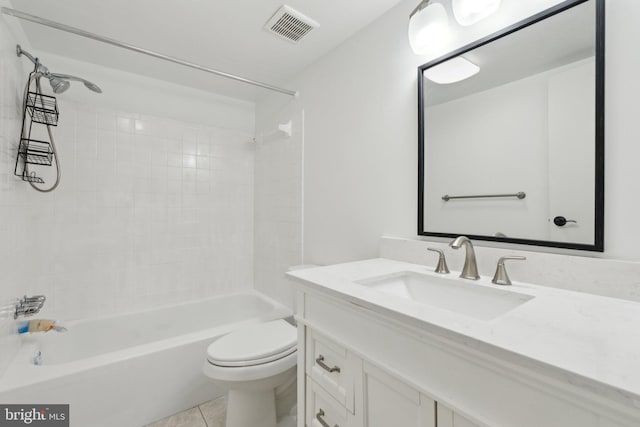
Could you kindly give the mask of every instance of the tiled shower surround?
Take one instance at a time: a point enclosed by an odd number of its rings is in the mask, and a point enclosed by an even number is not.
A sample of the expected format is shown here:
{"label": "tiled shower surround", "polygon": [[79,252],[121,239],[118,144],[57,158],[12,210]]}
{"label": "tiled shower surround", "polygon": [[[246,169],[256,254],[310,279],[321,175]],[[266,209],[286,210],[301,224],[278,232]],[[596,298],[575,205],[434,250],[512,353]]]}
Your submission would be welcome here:
{"label": "tiled shower surround", "polygon": [[[15,55],[15,40],[1,43],[0,111],[0,269],[3,273],[0,301],[3,306],[22,295],[45,294],[48,299],[39,317],[67,320],[115,314],[255,288],[287,304],[292,304],[292,295],[284,274],[289,265],[302,263],[301,236],[302,116],[288,112],[259,132],[257,144],[253,139],[253,106],[247,102],[206,97],[175,87],[164,90],[164,83],[131,76],[104,73],[95,80],[106,85],[104,95],[95,95],[77,86],[57,97],[60,111],[59,127],[53,128],[62,169],[62,182],[53,193],[39,194],[13,173],[21,120],[22,87],[28,71]],[[11,313],[0,314],[0,377],[21,345]],[[110,105],[128,94],[122,87],[132,84],[131,98],[143,111],[164,111],[156,105],[176,93],[180,97],[164,116],[145,114]],[[290,118],[295,124],[292,138],[263,138]],[[37,169],[49,186],[55,179],[55,167]],[[183,120],[192,111],[199,111],[197,123]],[[162,92],[144,103],[138,101],[155,90]],[[46,140],[44,126],[34,137]],[[77,69],[81,64],[60,65]],[[45,81],[45,93],[51,93]]]}
{"label": "tiled shower surround", "polygon": [[[0,291],[0,307],[8,307],[21,295],[46,294],[46,306],[38,317],[67,320],[116,314],[255,288],[289,305],[293,302],[290,286],[283,275],[289,265],[302,263],[302,116],[287,111],[258,133],[258,143],[254,142],[254,104],[203,93],[138,76],[95,67],[46,54],[53,69],[75,70],[103,85],[104,95],[95,95],[77,84],[57,97],[60,111],[59,125],[54,130],[62,171],[62,182],[53,193],[38,193],[13,174],[22,114],[22,89],[31,66],[15,56],[16,39],[0,16],[0,220],[0,270],[4,274]],[[0,312],[0,378],[21,345],[11,312]],[[293,137],[263,138],[291,118],[295,124]],[[55,180],[55,167],[37,169],[49,187]],[[45,127],[38,125],[40,131],[33,136],[46,140]],[[42,81],[45,93],[51,93],[48,82]]]}
{"label": "tiled shower surround", "polygon": [[[5,252],[0,261],[5,280],[15,283],[28,294],[43,293],[50,297],[43,314],[55,318],[72,319],[133,310],[194,299],[252,287],[253,227],[253,157],[252,136],[241,132],[118,111],[93,110],[90,106],[60,101],[60,123],[55,132],[63,175],[60,187],[50,194],[39,194],[11,175],[3,177],[5,191],[0,196],[0,208],[7,227],[2,229]],[[2,170],[13,170],[13,156],[3,157]]]}
{"label": "tiled shower surround", "polygon": [[[15,54],[15,44],[6,30],[4,23],[0,17],[0,165],[4,166],[15,152],[11,143],[18,134],[20,126],[20,111],[21,96],[19,87],[23,85],[23,75],[21,65]],[[11,313],[4,309],[11,304],[14,298],[22,292],[19,284],[8,279],[2,279],[0,286],[0,376],[19,347],[19,340],[15,330],[15,324]],[[9,236],[14,234],[13,228],[18,224],[12,223],[0,207],[0,259],[3,265],[3,273],[6,259],[11,256],[13,242]],[[12,175],[13,168],[0,170],[0,203],[5,203],[5,197],[12,189],[15,184]]]}

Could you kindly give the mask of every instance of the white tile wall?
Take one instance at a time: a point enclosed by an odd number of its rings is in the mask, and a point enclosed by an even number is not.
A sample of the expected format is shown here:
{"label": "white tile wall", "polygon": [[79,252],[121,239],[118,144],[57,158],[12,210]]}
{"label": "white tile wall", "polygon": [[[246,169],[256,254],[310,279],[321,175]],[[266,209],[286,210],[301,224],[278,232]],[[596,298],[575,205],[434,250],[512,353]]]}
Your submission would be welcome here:
{"label": "white tile wall", "polygon": [[[254,200],[254,104],[232,99],[45,53],[39,54],[52,70],[64,70],[92,79],[104,89],[99,96],[77,85],[58,97],[61,123],[55,130],[63,177],[59,188],[50,194],[39,194],[13,174],[21,117],[22,89],[30,64],[15,56],[15,40],[0,15],[0,278],[0,308],[24,294],[46,294],[48,299],[41,316],[64,320],[118,313],[253,288]],[[0,314],[0,377],[21,344],[12,316]],[[40,171],[49,184],[53,182],[55,168],[45,168]]]}
{"label": "white tile wall", "polygon": [[[281,111],[277,118],[273,120],[258,133],[255,158],[255,255],[254,268],[256,289],[293,308],[293,293],[290,283],[283,277],[289,266],[301,264],[303,259],[302,248],[302,182],[303,112]],[[293,120],[293,133],[290,138],[276,131],[278,123],[285,123],[289,120]]]}
{"label": "white tile wall", "polygon": [[[0,36],[0,275],[0,308],[23,294],[45,294],[48,299],[41,316],[64,320],[124,312],[241,290],[253,287],[253,135],[230,123],[234,130],[113,109],[97,95],[87,104],[71,101],[84,88],[74,87],[59,97],[60,121],[55,133],[62,170],[62,183],[53,193],[40,194],[13,175],[21,118],[22,88],[26,75],[15,55],[15,41]],[[21,344],[12,316],[0,314],[0,376]],[[207,123],[223,123],[225,110],[235,120],[243,114],[248,119],[247,128],[252,128],[252,113],[240,113],[221,104],[219,114]],[[54,181],[54,168],[41,168],[40,172],[49,185]],[[41,129],[32,136],[43,139],[45,130]],[[188,106],[190,94],[178,101]]]}
{"label": "white tile wall", "polygon": [[[23,86],[30,64],[15,56],[16,41],[0,15],[0,278],[0,308],[23,294],[45,294],[48,299],[41,316],[65,320],[118,313],[253,288],[254,168],[254,104],[232,99],[45,53],[39,54],[50,68],[88,77],[105,90],[99,96],[76,84],[59,97],[60,123],[55,132],[63,178],[58,189],[48,194],[37,193],[13,174],[22,113],[21,108]],[[0,377],[21,345],[12,316],[0,314]],[[43,168],[39,171],[50,185],[54,180],[55,168]],[[44,139],[45,128],[33,136]]]}
{"label": "white tile wall", "polygon": [[[13,162],[15,154],[13,142],[20,129],[21,119],[21,94],[24,77],[20,61],[15,54],[15,40],[7,29],[4,20],[0,15],[0,204],[4,203],[6,194],[12,192],[16,185],[13,176]],[[10,306],[22,291],[19,284],[4,277],[5,266],[0,269],[1,280],[0,285],[0,376],[19,348],[19,342],[12,313],[6,311],[5,307]],[[0,208],[0,260],[7,258],[11,252],[14,245],[16,235],[13,217],[24,213],[14,211],[10,213]]]}
{"label": "white tile wall", "polygon": [[[103,110],[60,100],[60,122],[55,131],[63,175],[59,188],[50,194],[40,194],[10,176],[11,188],[0,193],[0,211],[11,218],[10,234],[14,243],[0,261],[3,277],[18,284],[23,293],[44,293],[49,297],[43,315],[65,319],[116,313],[183,301],[252,287],[253,231],[253,148],[250,134],[120,111]],[[51,175],[53,168],[42,171]]]}

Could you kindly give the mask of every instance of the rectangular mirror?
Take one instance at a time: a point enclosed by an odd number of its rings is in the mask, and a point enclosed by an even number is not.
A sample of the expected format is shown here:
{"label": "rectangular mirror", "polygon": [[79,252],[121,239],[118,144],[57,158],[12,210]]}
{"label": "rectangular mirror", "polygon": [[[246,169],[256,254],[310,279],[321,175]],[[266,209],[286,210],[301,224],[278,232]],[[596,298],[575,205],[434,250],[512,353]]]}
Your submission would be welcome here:
{"label": "rectangular mirror", "polygon": [[566,2],[419,68],[419,170],[418,233],[427,236],[450,237],[465,235],[473,239],[597,251],[603,251],[604,224],[604,0],[584,0]]}

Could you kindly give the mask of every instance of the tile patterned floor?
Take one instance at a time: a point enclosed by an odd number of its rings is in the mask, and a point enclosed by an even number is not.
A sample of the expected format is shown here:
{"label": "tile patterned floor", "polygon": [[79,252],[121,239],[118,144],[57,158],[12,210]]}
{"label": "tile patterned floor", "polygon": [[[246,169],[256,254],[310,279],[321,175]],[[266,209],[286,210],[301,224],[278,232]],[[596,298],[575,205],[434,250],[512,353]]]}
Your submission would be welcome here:
{"label": "tile patterned floor", "polygon": [[205,403],[148,425],[145,427],[225,427],[226,409],[226,397],[222,397]]}

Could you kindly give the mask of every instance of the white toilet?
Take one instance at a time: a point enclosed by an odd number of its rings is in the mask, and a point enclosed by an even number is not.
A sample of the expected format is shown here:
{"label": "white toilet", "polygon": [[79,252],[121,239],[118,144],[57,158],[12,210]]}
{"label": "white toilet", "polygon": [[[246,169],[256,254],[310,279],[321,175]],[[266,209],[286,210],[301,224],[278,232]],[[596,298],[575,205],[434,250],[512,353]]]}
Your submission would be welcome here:
{"label": "white toilet", "polygon": [[212,343],[207,350],[207,359],[203,368],[204,374],[221,387],[228,389],[228,402],[226,427],[276,427],[276,408],[275,389],[291,382],[296,379],[297,337],[297,329],[283,319],[273,321],[247,326],[222,337]]}

